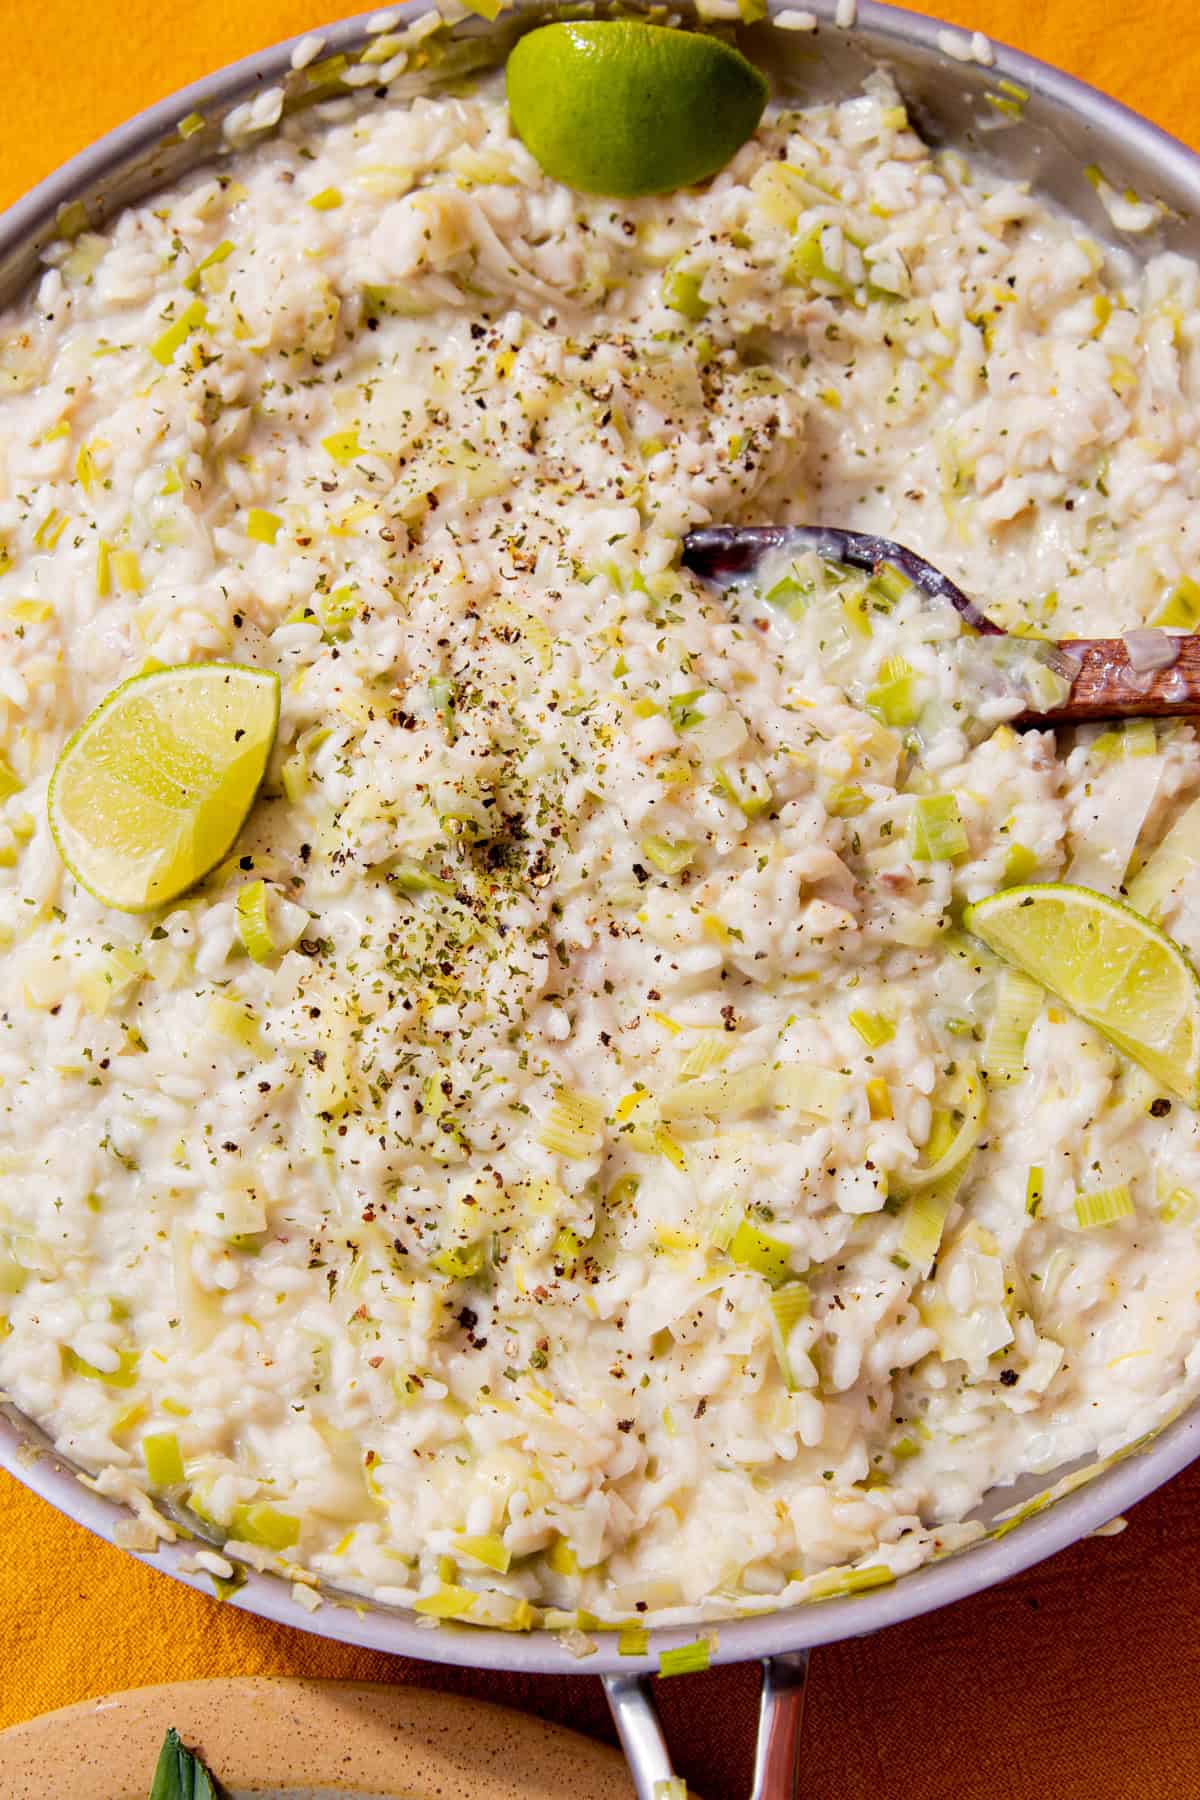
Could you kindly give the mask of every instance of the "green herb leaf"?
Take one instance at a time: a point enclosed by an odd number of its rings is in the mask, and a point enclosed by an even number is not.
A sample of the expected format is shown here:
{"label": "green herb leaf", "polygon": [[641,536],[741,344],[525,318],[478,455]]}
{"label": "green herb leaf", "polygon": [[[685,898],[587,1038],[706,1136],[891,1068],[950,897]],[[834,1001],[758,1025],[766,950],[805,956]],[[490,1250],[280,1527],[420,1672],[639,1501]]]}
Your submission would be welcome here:
{"label": "green herb leaf", "polygon": [[157,1763],[149,1800],[223,1800],[222,1793],[200,1758],[183,1744],[175,1728],[171,1727],[167,1731]]}

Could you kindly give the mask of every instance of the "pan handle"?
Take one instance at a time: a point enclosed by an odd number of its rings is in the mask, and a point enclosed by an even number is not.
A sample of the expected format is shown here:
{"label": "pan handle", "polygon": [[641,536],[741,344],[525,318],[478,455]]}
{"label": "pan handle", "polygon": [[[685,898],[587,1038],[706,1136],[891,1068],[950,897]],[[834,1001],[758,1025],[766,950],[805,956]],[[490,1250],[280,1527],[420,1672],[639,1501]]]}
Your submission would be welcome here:
{"label": "pan handle", "polygon": [[805,1701],[809,1654],[806,1649],[780,1654],[764,1661],[754,1776],[751,1800],[798,1800],[800,1789],[800,1746]]}
{"label": "pan handle", "polygon": [[[765,1660],[752,1794],[750,1800],[798,1800],[800,1771],[799,1757],[808,1664],[807,1650],[784,1653]],[[662,1786],[673,1778],[670,1757],[654,1705],[648,1675],[617,1675],[604,1677],[606,1693],[634,1781],[637,1800],[669,1800],[670,1790]]]}
{"label": "pan handle", "polygon": [[662,1800],[663,1785],[673,1779],[670,1756],[653,1701],[649,1675],[610,1674],[603,1677],[606,1695],[634,1781],[637,1800]]}

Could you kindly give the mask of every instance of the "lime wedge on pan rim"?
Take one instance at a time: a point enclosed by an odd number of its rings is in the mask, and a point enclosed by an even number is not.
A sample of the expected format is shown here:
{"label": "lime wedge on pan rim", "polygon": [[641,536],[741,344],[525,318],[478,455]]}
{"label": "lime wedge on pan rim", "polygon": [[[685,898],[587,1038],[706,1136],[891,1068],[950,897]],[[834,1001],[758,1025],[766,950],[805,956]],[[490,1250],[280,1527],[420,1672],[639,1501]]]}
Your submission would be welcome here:
{"label": "lime wedge on pan rim", "polygon": [[628,19],[553,23],[533,30],[520,39],[507,59],[506,84],[512,126],[549,176],[583,192],[627,198],[691,186],[720,170],[757,128],[769,93],[764,75],[737,50],[711,35]]}

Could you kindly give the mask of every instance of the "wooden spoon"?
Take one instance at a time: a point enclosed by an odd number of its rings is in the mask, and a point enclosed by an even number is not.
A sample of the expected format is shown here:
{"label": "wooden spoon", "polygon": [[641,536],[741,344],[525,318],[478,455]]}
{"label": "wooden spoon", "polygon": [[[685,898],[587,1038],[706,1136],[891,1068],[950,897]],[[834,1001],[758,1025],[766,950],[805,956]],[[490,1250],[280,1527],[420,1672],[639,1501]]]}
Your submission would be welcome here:
{"label": "wooden spoon", "polygon": [[704,527],[685,536],[682,561],[703,579],[725,585],[753,577],[764,557],[777,553],[813,551],[827,560],[874,572],[892,565],[932,599],[948,601],[978,637],[1002,638],[1063,678],[1070,686],[1061,699],[1044,710],[1025,709],[1006,722],[1019,728],[1040,728],[1146,716],[1200,716],[1200,635],[1171,635],[1155,627],[1133,632],[1122,638],[1049,640],[1012,637],[987,617],[952,581],[914,552],[886,538],[829,527]]}

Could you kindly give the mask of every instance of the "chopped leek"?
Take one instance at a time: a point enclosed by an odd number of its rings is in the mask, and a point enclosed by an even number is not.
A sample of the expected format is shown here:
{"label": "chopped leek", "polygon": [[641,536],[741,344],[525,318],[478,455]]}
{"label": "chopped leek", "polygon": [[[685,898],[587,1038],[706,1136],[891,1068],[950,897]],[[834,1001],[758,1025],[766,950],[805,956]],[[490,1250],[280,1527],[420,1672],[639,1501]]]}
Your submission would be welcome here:
{"label": "chopped leek", "polygon": [[708,315],[709,309],[701,294],[703,275],[683,268],[679,259],[675,259],[664,270],[661,288],[661,293],[664,304],[693,322],[699,321]]}
{"label": "chopped leek", "polygon": [[661,1678],[708,1670],[711,1662],[711,1648],[707,1639],[701,1639],[660,1653],[658,1672]]}
{"label": "chopped leek", "polygon": [[334,187],[327,187],[309,198],[307,203],[312,210],[319,211],[328,211],[340,207],[343,201],[343,196],[340,190]]}
{"label": "chopped leek", "polygon": [[812,1300],[808,1286],[804,1281],[790,1281],[775,1289],[770,1298],[772,1340],[785,1387],[791,1393],[797,1386],[789,1360],[788,1347],[791,1333],[800,1320],[809,1314]]}
{"label": "chopped leek", "polygon": [[260,879],[242,886],[235,899],[235,928],[240,943],[252,960],[260,964],[266,962],[276,950],[276,943],[270,929],[267,912],[267,890],[265,882]]}
{"label": "chopped leek", "polygon": [[434,892],[453,897],[456,891],[453,884],[432,874],[420,865],[402,858],[388,869],[388,880],[403,892],[411,894],[426,892]]}
{"label": "chopped leek", "polygon": [[673,875],[688,867],[695,857],[695,847],[685,840],[673,842],[664,837],[652,834],[642,840],[641,849],[646,860],[663,875]]}
{"label": "chopped leek", "polygon": [[350,429],[328,435],[321,442],[321,446],[336,464],[347,465],[353,463],[363,452],[359,439],[357,429]]}
{"label": "chopped leek", "polygon": [[790,1266],[790,1247],[778,1239],[765,1232],[744,1215],[729,1240],[728,1253],[734,1263],[763,1276],[772,1287],[779,1287],[788,1275]]}
{"label": "chopped leek", "polygon": [[556,1234],[551,1247],[551,1255],[556,1267],[556,1273],[559,1270],[569,1278],[573,1278],[577,1269],[579,1257],[584,1241],[572,1228],[564,1226]]}
{"label": "chopped leek", "polygon": [[235,1564],[231,1575],[225,1578],[211,1573],[209,1578],[212,1584],[215,1597],[219,1603],[227,1601],[245,1585],[248,1577],[244,1568]]}
{"label": "chopped leek", "polygon": [[1007,886],[1017,885],[1028,881],[1037,870],[1039,859],[1034,851],[1021,843],[1013,843],[1008,847],[1004,865],[1003,884]]}
{"label": "chopped leek", "polygon": [[862,1567],[831,1569],[813,1578],[808,1585],[807,1598],[815,1600],[846,1596],[892,1583],[895,1579],[894,1572],[884,1565],[877,1564]]}
{"label": "chopped leek", "polygon": [[600,1150],[603,1144],[605,1111],[601,1102],[562,1086],[558,1091],[538,1141],[545,1147],[563,1156],[574,1159],[588,1158]]}
{"label": "chopped leek", "polygon": [[186,1478],[182,1455],[176,1434],[172,1432],[148,1433],[142,1438],[142,1450],[148,1478],[151,1485],[157,1488],[166,1488],[182,1483]]}
{"label": "chopped leek", "polygon": [[327,638],[337,641],[343,641],[350,636],[350,628],[359,615],[360,605],[358,589],[350,583],[338,587],[319,601],[319,612],[323,628]]}
{"label": "chopped leek", "polygon": [[554,1573],[566,1577],[574,1576],[579,1573],[578,1559],[565,1538],[559,1535],[546,1555],[547,1564]]}
{"label": "chopped leek", "polygon": [[247,1505],[238,1505],[233,1508],[230,1535],[236,1540],[246,1542],[276,1552],[281,1552],[292,1547],[298,1542],[301,1532],[300,1520],[263,1502],[255,1502]]}
{"label": "chopped leek", "polygon": [[232,241],[224,240],[201,260],[184,280],[183,286],[194,293],[203,285],[202,277],[207,271],[222,264],[234,251],[235,247]]}
{"label": "chopped leek", "polygon": [[1040,1166],[1031,1166],[1028,1172],[1026,1186],[1025,1210],[1028,1217],[1035,1218],[1039,1215],[1044,1195],[1044,1172]]}
{"label": "chopped leek", "polygon": [[716,765],[717,786],[721,793],[739,807],[749,821],[770,810],[774,796],[769,780],[764,771],[754,764],[748,764],[737,770],[722,763]]}
{"label": "chopped leek", "polygon": [[251,508],[247,514],[246,527],[246,535],[252,540],[270,545],[274,544],[283,522],[278,515],[259,508]]}
{"label": "chopped leek", "polygon": [[889,1085],[885,1078],[876,1077],[867,1081],[866,1090],[870,1115],[873,1120],[890,1119],[894,1117],[894,1112]]}
{"label": "chopped leek", "polygon": [[630,1174],[618,1178],[613,1184],[607,1196],[607,1205],[611,1208],[617,1208],[632,1201],[636,1196],[641,1184],[638,1177]]}
{"label": "chopped leek", "polygon": [[858,816],[871,804],[863,789],[856,784],[840,784],[830,789],[825,798],[825,809],[830,816],[844,819]]}
{"label": "chopped leek", "polygon": [[130,1388],[136,1384],[139,1358],[137,1352],[130,1350],[119,1351],[118,1368],[111,1371],[102,1370],[87,1362],[68,1346],[62,1348],[62,1361],[65,1372],[79,1375],[116,1388]]}
{"label": "chopped leek", "polygon": [[938,1254],[949,1210],[965,1177],[966,1163],[944,1175],[939,1181],[911,1196],[905,1204],[899,1247],[900,1254],[922,1279],[928,1275]]}
{"label": "chopped leek", "polygon": [[430,1258],[431,1267],[452,1280],[471,1280],[482,1274],[484,1266],[484,1247],[481,1242],[465,1246],[455,1246],[442,1249]]}
{"label": "chopped leek", "polygon": [[1200,800],[1195,800],[1182,813],[1133,879],[1128,883],[1125,897],[1129,907],[1155,921],[1165,912],[1172,897],[1188,876],[1200,863]]}
{"label": "chopped leek", "polygon": [[891,608],[911,591],[912,583],[901,570],[891,563],[879,563],[868,585],[868,591],[877,602],[883,602]]}
{"label": "chopped leek", "polygon": [[77,455],[75,467],[76,478],[86,493],[90,494],[99,477],[99,472],[91,446],[85,443],[80,449]]}
{"label": "chopped leek", "polygon": [[258,1020],[252,1010],[243,1002],[226,994],[217,993],[210,1002],[207,1015],[210,1029],[248,1051],[260,1056],[267,1053],[260,1033]]}
{"label": "chopped leek", "polygon": [[780,579],[763,595],[766,602],[793,617],[798,617],[806,608],[814,593],[814,582],[799,580],[794,564],[793,573]]}
{"label": "chopped leek", "polygon": [[786,280],[793,285],[810,285],[815,282],[821,282],[833,288],[838,294],[845,295],[852,292],[852,285],[845,275],[831,267],[825,259],[822,242],[824,226],[818,224],[793,246],[787,261]]}
{"label": "chopped leek", "polygon": [[1009,969],[1000,976],[995,1012],[989,1024],[983,1048],[982,1065],[992,1084],[1018,1080],[1024,1072],[1024,1046],[1030,1028],[1040,1012],[1045,998],[1045,992],[1039,984],[1019,971]]}
{"label": "chopped leek", "polygon": [[867,709],[887,725],[894,727],[905,727],[915,724],[921,712],[923,703],[917,679],[910,665],[902,658],[889,658],[881,666],[877,683],[867,691],[864,700]]}
{"label": "chopped leek", "polygon": [[59,509],[51,508],[34,531],[33,543],[39,548],[53,550],[57,545],[69,522],[68,516]]}
{"label": "chopped leek", "polygon": [[618,1651],[620,1655],[631,1656],[638,1656],[646,1654],[648,1645],[648,1629],[638,1623],[629,1623],[621,1627],[618,1639]]}
{"label": "chopped leek", "polygon": [[[964,1163],[981,1136],[986,1109],[986,1096],[973,1065],[964,1063],[958,1081],[958,1092],[953,1112],[948,1114],[941,1134],[934,1133],[928,1146],[929,1160],[916,1170],[905,1174],[903,1184],[906,1191],[929,1186],[945,1177]],[[943,1142],[938,1141],[939,1134],[944,1138]]]}
{"label": "chopped leek", "polygon": [[682,1062],[679,1072],[682,1079],[691,1079],[704,1074],[724,1061],[729,1052],[729,1046],[723,1034],[715,1031],[704,1031]]}
{"label": "chopped leek", "polygon": [[205,324],[207,316],[204,304],[198,300],[192,300],[150,347],[151,356],[164,367],[173,363],[176,355],[190,334]]}
{"label": "chopped leek", "polygon": [[142,592],[143,582],[139,558],[136,552],[127,549],[114,549],[111,553],[111,564],[112,572],[120,589],[125,592],[138,593]]}
{"label": "chopped leek", "polygon": [[759,1110],[766,1102],[772,1087],[772,1074],[768,1066],[759,1064],[737,1071],[690,1079],[667,1091],[661,1099],[661,1114],[664,1120],[688,1119],[703,1116],[715,1117],[741,1117]]}
{"label": "chopped leek", "polygon": [[434,1591],[418,1599],[414,1604],[414,1611],[419,1615],[436,1618],[457,1618],[468,1617],[477,1605],[480,1596],[475,1592],[456,1585],[442,1583]]}
{"label": "chopped leek", "polygon": [[511,1554],[498,1534],[488,1534],[482,1536],[462,1537],[456,1538],[456,1549],[473,1560],[501,1574],[506,1574],[510,1568]]}
{"label": "chopped leek", "polygon": [[14,1295],[22,1291],[27,1282],[30,1271],[26,1269],[12,1249],[4,1244],[0,1244],[0,1294]]}
{"label": "chopped leek", "polygon": [[704,696],[707,690],[701,686],[669,696],[667,709],[675,729],[680,732],[691,728],[700,723],[704,715],[694,703]]}
{"label": "chopped leek", "polygon": [[1172,1189],[1159,1205],[1159,1217],[1166,1224],[1177,1220],[1183,1222],[1190,1221],[1197,1211],[1197,1198],[1189,1189],[1179,1186]]}
{"label": "chopped leek", "polygon": [[1076,1194],[1074,1205],[1078,1226],[1084,1230],[1108,1226],[1134,1214],[1134,1204],[1128,1185],[1122,1184],[1109,1188]]}
{"label": "chopped leek", "polygon": [[910,829],[910,849],[914,861],[958,861],[968,854],[969,842],[961,820],[956,797],[952,794],[933,794],[917,797],[911,818]]}
{"label": "chopped leek", "polygon": [[851,1077],[812,1064],[795,1063],[779,1065],[775,1070],[773,1084],[776,1105],[834,1120],[842,1118],[849,1107],[853,1089]]}
{"label": "chopped leek", "polygon": [[1185,577],[1151,620],[1151,625],[1157,627],[1179,628],[1189,632],[1196,632],[1200,627],[1200,584],[1189,578]]}
{"label": "chopped leek", "polygon": [[895,1035],[895,1028],[891,1021],[881,1014],[862,1010],[852,1010],[848,1016],[848,1021],[869,1049],[875,1049],[890,1041]]}

